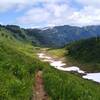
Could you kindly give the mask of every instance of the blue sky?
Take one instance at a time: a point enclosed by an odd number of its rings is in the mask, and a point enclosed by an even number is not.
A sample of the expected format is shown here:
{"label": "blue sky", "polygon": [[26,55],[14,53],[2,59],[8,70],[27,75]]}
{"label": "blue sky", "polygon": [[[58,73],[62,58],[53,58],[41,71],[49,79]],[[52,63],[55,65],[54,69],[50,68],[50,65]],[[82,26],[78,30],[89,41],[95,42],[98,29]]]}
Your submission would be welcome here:
{"label": "blue sky", "polygon": [[59,25],[71,25],[78,26],[95,25],[99,25],[100,23],[100,0],[3,0],[1,1],[0,2],[0,23],[3,24],[14,24],[19,25],[22,27],[45,27]]}

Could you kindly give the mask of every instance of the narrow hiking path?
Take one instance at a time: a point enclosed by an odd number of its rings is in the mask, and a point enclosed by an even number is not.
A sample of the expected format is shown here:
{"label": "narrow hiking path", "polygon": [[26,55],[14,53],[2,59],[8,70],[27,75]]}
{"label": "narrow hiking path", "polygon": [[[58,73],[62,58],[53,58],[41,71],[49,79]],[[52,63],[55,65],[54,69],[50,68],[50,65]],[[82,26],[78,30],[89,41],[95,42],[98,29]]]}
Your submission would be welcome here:
{"label": "narrow hiking path", "polygon": [[37,71],[35,75],[35,94],[32,100],[49,100],[48,96],[45,90],[44,89],[43,75],[43,72],[41,71]]}

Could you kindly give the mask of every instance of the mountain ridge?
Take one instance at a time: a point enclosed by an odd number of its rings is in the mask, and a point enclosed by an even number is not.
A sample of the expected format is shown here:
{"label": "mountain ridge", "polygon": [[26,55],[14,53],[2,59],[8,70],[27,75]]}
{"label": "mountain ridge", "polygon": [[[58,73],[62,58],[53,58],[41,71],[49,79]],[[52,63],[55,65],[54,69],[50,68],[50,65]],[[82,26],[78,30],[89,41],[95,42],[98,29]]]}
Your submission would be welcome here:
{"label": "mountain ridge", "polygon": [[0,27],[2,27],[12,32],[12,34],[15,38],[25,41],[31,42],[33,44],[46,47],[55,47],[53,48],[57,47],[55,48],[63,47],[67,44],[71,42],[83,39],[87,39],[88,38],[100,36],[100,25],[95,25],[82,27],[72,26],[67,25],[61,26],[57,26],[50,28],[52,27],[48,28],[50,27],[44,29],[34,28],[28,28],[26,29],[18,27],[20,26],[12,25],[8,25],[4,26],[0,25]]}

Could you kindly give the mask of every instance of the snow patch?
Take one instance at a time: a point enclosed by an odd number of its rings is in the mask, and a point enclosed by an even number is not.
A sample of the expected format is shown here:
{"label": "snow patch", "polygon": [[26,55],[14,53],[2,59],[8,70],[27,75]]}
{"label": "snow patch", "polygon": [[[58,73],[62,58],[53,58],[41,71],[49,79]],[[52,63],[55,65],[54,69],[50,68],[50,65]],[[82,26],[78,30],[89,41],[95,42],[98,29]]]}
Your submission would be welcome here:
{"label": "snow patch", "polygon": [[45,56],[47,55],[43,53],[39,53],[37,54],[40,59],[45,62],[49,62],[51,66],[52,66],[57,69],[63,71],[69,71],[69,72],[73,71],[81,74],[85,74],[87,75],[83,75],[82,78],[92,80],[97,82],[100,83],[100,73],[87,73],[79,68],[80,67],[75,66],[67,67],[65,67],[66,64],[61,61],[56,61],[52,58],[48,56]]}
{"label": "snow patch", "polygon": [[87,73],[87,75],[84,75],[83,78],[85,79],[89,79],[100,83],[100,73]]}

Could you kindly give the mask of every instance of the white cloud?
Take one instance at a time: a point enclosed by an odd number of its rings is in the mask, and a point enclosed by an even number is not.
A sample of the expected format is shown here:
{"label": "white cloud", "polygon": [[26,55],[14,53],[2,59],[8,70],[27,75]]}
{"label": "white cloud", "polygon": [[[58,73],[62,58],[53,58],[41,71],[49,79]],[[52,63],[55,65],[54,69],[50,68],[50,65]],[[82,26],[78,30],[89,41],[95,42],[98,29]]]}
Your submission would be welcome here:
{"label": "white cloud", "polygon": [[[100,9],[98,8],[96,8],[92,6],[84,6],[83,9],[78,10],[78,11],[75,9],[69,6],[67,2],[62,4],[57,4],[59,3],[55,0],[55,2],[51,3],[47,3],[46,2],[45,7],[41,8],[37,8],[39,7],[35,8],[33,7],[32,9],[25,13],[25,15],[18,18],[17,20],[19,23],[26,24],[32,24],[33,22],[33,25],[44,24],[45,26],[50,25],[62,25],[66,24],[73,25],[81,26],[88,25],[96,24],[100,24]],[[46,0],[49,2],[51,1]]]}
{"label": "white cloud", "polygon": [[[67,16],[71,15],[74,9],[70,8],[67,3],[67,2],[62,4],[61,2],[60,5],[57,1],[57,0],[55,0],[55,2],[52,0],[51,0],[51,3],[45,3],[45,6],[42,8],[38,7],[34,7],[23,15],[24,16],[19,17],[17,20],[18,23],[27,24],[32,24],[33,22],[33,25],[42,24],[44,24],[46,26],[50,25],[49,26],[53,25],[64,24],[65,21],[64,20]],[[50,2],[50,1],[46,0],[49,2]],[[61,0],[58,0],[59,1]]]}
{"label": "white cloud", "polygon": [[34,5],[40,3],[49,4],[60,3],[64,3],[68,1],[66,0],[3,0],[1,1],[0,2],[0,12],[5,12],[11,9],[14,9],[18,11],[23,9],[26,8],[27,8]]}
{"label": "white cloud", "polygon": [[100,9],[100,0],[77,0],[75,1],[81,4],[81,5],[86,6],[99,7]]}
{"label": "white cloud", "polygon": [[5,12],[11,9],[13,9],[17,10],[22,9],[26,7],[27,7],[27,5],[31,4],[30,1],[31,0],[4,0],[0,1],[0,12]]}
{"label": "white cloud", "polygon": [[72,20],[74,25],[82,26],[89,25],[95,25],[100,24],[100,9],[99,9],[92,7],[85,7],[85,8],[79,11],[75,12],[74,11],[71,17],[70,15],[70,20]]}
{"label": "white cloud", "polygon": [[32,0],[33,3],[40,3],[38,2],[45,3],[50,3],[48,4],[52,3],[54,4],[55,3],[65,3],[69,1],[67,0]]}
{"label": "white cloud", "polygon": [[18,20],[18,22],[20,22],[24,24],[30,24],[35,23],[39,24],[44,22],[48,20],[50,18],[47,18],[51,15],[49,15],[50,13],[45,10],[44,12],[44,9],[39,8],[37,9],[35,8],[30,10],[25,14],[25,16],[20,17]]}
{"label": "white cloud", "polygon": [[[96,24],[100,24],[100,1],[98,0],[75,0],[75,2],[79,4],[79,5],[83,7],[77,10],[77,5],[76,8],[72,6],[73,5],[73,1],[69,2],[69,0],[2,0],[4,1],[0,1],[0,11],[9,11],[7,10],[17,8],[14,10],[21,10],[25,8],[27,8],[27,11],[22,13],[24,15],[17,17],[15,23],[22,25],[29,26],[44,26],[61,25],[67,24],[70,25],[75,25],[80,26]],[[40,6],[34,6],[37,4],[42,5],[42,7]],[[71,3],[72,3],[72,4],[70,6],[70,4]],[[28,8],[29,6],[30,8],[30,9]]]}

